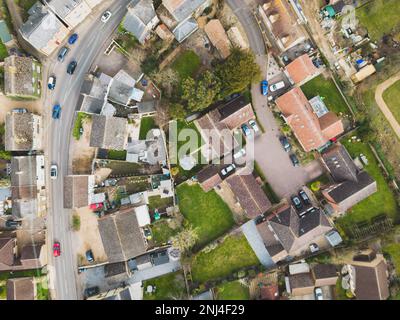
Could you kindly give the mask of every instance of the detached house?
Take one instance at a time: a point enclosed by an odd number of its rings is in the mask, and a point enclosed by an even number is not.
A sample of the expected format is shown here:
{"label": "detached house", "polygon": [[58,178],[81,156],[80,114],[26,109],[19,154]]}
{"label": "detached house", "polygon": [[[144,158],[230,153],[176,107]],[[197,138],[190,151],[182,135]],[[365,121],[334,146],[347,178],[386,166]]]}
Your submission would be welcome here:
{"label": "detached house", "polygon": [[290,77],[296,85],[300,86],[306,82],[319,75],[321,71],[317,68],[316,68],[308,54],[304,54],[296,59],[285,67]]}
{"label": "detached house", "polygon": [[321,111],[318,107],[314,109],[300,88],[296,87],[291,90],[277,99],[276,102],[278,108],[281,112],[286,122],[291,128],[302,147],[307,152],[320,149],[326,145],[330,139],[334,138],[344,132],[343,123],[334,113],[327,110],[325,106]]}
{"label": "detached house", "polygon": [[31,57],[8,56],[4,61],[4,90],[6,95],[10,97],[35,99],[39,98],[41,93],[39,83],[41,79],[41,66],[38,61]]}
{"label": "detached house", "polygon": [[137,40],[142,44],[149,39],[152,31],[160,21],[156,14],[152,0],[133,0],[128,7],[128,12],[125,17],[122,23],[123,27],[129,32],[134,35]]}
{"label": "detached house", "polygon": [[336,213],[345,213],[350,208],[371,195],[377,191],[377,183],[367,172],[358,168],[344,146],[338,144],[334,146],[322,155],[322,160],[329,171],[335,183],[322,191],[322,193],[327,201],[332,206]]}
{"label": "detached house", "polygon": [[128,135],[127,128],[128,122],[126,118],[110,117],[94,114],[92,117],[92,127],[90,139],[90,146],[99,148],[117,150],[125,150],[127,146]]}
{"label": "detached house", "polygon": [[22,113],[10,112],[6,115],[5,128],[5,149],[8,151],[19,151],[42,150],[42,120],[41,116],[36,115],[32,113]]}
{"label": "detached house", "polygon": [[65,25],[58,19],[54,13],[38,1],[28,10],[29,18],[20,28],[21,36],[27,41],[37,50],[41,53],[47,56],[49,55],[67,38],[69,31]]}
{"label": "detached house", "polygon": [[44,0],[47,5],[54,14],[72,29],[82,22],[83,22],[86,17],[91,13],[91,8],[85,0]]}

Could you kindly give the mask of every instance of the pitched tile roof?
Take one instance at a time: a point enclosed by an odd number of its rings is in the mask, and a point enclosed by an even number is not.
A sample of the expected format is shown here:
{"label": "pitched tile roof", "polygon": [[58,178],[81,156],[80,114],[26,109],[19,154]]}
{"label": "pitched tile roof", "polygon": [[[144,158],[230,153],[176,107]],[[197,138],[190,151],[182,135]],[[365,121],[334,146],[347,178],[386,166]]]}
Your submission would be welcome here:
{"label": "pitched tile roof", "polygon": [[327,143],[329,139],[323,135],[318,117],[315,114],[305,95],[300,88],[296,87],[291,90],[277,99],[276,103],[286,120],[286,121],[293,131],[305,151],[309,151],[320,148]]}
{"label": "pitched tile roof", "polygon": [[40,127],[38,128],[36,127],[41,125],[41,117],[30,113],[20,113],[10,112],[6,115],[5,128],[5,146],[6,150],[13,151],[27,151],[31,150],[35,148],[35,137],[42,138],[39,136],[38,130],[40,133]]}
{"label": "pitched tile roof", "polygon": [[8,270],[14,263],[14,256],[15,238],[7,237],[5,238],[0,238],[0,270]]}
{"label": "pitched tile roof", "polygon": [[17,95],[28,95],[26,96],[36,95],[37,93],[34,87],[34,80],[33,73],[35,68],[34,61],[32,57],[21,57],[13,55],[8,57],[4,59],[4,89],[6,94]]}
{"label": "pitched tile roof", "polygon": [[259,215],[264,213],[272,207],[271,203],[259,184],[256,181],[253,175],[249,174],[250,175],[234,175],[230,177],[226,180],[228,183],[243,209],[244,209],[248,217],[253,218]]}
{"label": "pitched tile roof", "polygon": [[325,138],[330,139],[331,139],[338,136],[344,132],[344,128],[342,120],[334,113],[330,111],[319,118],[319,122],[321,127],[322,132]]}
{"label": "pitched tile roof", "polygon": [[98,222],[99,226],[99,230],[106,254],[110,263],[126,261],[130,259],[138,256],[146,252],[147,248],[147,245],[141,230],[139,226],[134,208],[129,207],[114,213],[100,218]]}
{"label": "pitched tile roof", "polygon": [[255,118],[255,116],[251,103],[246,102],[245,98],[242,96],[240,96],[220,106],[213,112],[217,114],[216,118],[220,121],[227,125],[229,129],[234,129],[246,122],[250,120]]}
{"label": "pitched tile roof", "polygon": [[338,272],[336,266],[332,264],[318,264],[314,266],[313,265],[312,272],[315,279],[324,279],[328,278],[337,277]]}
{"label": "pitched tile roof", "polygon": [[314,65],[308,54],[304,54],[296,59],[286,66],[286,68],[289,74],[293,81],[297,84],[302,83],[304,80],[309,79],[314,76],[318,74],[319,70]]}
{"label": "pitched tile roof", "polygon": [[35,296],[35,285],[34,278],[32,277],[27,277],[23,278],[19,278],[9,279],[7,281],[7,300],[34,300]]}
{"label": "pitched tile roof", "polygon": [[113,117],[108,117],[100,115],[92,115],[92,127],[90,141],[90,147],[97,147],[107,149],[119,150],[123,150],[126,148],[127,140],[127,119],[123,118]]}
{"label": "pitched tile roof", "polygon": [[297,273],[299,274],[289,275],[289,281],[291,289],[303,288],[307,288],[315,286],[314,285],[314,281],[310,273]]}
{"label": "pitched tile roof", "polygon": [[221,23],[218,19],[212,19],[205,25],[204,30],[213,45],[218,51],[223,59],[225,59],[230,55],[231,51],[231,44],[229,39]]}
{"label": "pitched tile roof", "polygon": [[72,176],[64,176],[64,208],[79,208],[84,207],[89,205],[89,194],[90,180],[90,176],[86,175],[76,175]]}
{"label": "pitched tile roof", "polygon": [[163,0],[162,2],[164,6],[177,21],[179,22],[184,20],[190,16],[202,5],[209,0]]}
{"label": "pitched tile roof", "polygon": [[192,34],[198,29],[198,25],[195,19],[192,18],[184,21],[178,25],[177,26],[172,32],[174,35],[176,40],[180,43],[182,42]]}
{"label": "pitched tile roof", "polygon": [[197,178],[202,188],[205,192],[207,192],[222,182],[222,180],[219,174],[223,167],[222,165],[217,165],[211,164],[202,169],[201,171],[197,173]]}

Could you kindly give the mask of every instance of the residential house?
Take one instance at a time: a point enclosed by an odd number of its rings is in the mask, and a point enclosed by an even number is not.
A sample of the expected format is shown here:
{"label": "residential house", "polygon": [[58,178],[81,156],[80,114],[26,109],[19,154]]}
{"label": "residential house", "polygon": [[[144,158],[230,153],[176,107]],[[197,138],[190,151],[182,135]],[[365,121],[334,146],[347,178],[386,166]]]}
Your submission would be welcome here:
{"label": "residential house", "polygon": [[233,26],[227,31],[227,35],[232,44],[237,47],[243,50],[245,50],[249,48],[249,46],[238,27]]}
{"label": "residential house", "polygon": [[329,140],[341,134],[344,130],[342,122],[334,113],[330,112],[324,113],[320,118],[315,112],[310,103],[300,88],[296,87],[291,90],[278,98],[277,97],[276,103],[286,122],[291,128],[296,137],[303,148],[307,152],[321,148],[327,144]]}
{"label": "residential house", "polygon": [[160,38],[161,39],[168,42],[172,41],[174,39],[174,35],[168,28],[165,24],[161,24],[156,27],[155,32]]}
{"label": "residential house", "polygon": [[101,217],[98,221],[99,230],[103,245],[108,258],[108,263],[122,262],[143,255],[147,250],[148,246],[142,230],[139,225],[138,218],[137,219],[135,208],[131,207],[126,207],[128,208],[121,209],[117,212]]}
{"label": "residential house", "polygon": [[91,12],[91,8],[85,0],[44,0],[50,10],[63,22],[71,29],[75,28],[79,24],[84,21],[85,18],[89,16]]}
{"label": "residential house", "polygon": [[314,293],[314,287],[315,289],[314,281],[311,274],[309,273],[299,273],[297,274],[289,275],[290,292],[292,296],[300,296],[309,295]]}
{"label": "residential house", "polygon": [[20,260],[19,260],[21,265],[24,270],[36,269],[41,268],[47,264],[47,248],[46,244],[42,243],[35,243],[33,244],[24,246],[21,251]]}
{"label": "residential house", "polygon": [[207,166],[197,173],[196,177],[202,189],[206,192],[210,191],[211,190],[222,182],[222,179],[220,175],[220,171],[222,170],[224,166],[222,165],[216,165],[212,164]]}
{"label": "residential house", "polygon": [[34,300],[36,296],[37,292],[34,277],[24,277],[22,278],[18,278],[8,279],[6,284],[7,292],[7,300]]}
{"label": "residential house", "polygon": [[140,80],[143,75],[142,74],[136,79],[123,70],[120,70],[112,79],[109,85],[107,98],[110,102],[118,104],[124,106],[132,106],[141,101],[144,94],[142,90],[135,88],[136,83]]}
{"label": "residential house", "polygon": [[80,111],[88,113],[105,115],[107,115],[103,113],[104,107],[107,103],[107,99],[108,89],[112,79],[113,78],[103,73],[98,77],[91,74],[87,74],[84,79],[81,89],[81,93],[79,97],[78,104]]}
{"label": "residential house", "polygon": [[317,287],[326,286],[335,286],[337,282],[338,278],[338,271],[335,265],[331,264],[318,264],[314,266],[313,266],[311,270],[313,278],[315,282],[315,286]]}
{"label": "residential house", "polygon": [[16,238],[7,236],[4,236],[0,234],[0,271],[3,271],[12,270],[14,263],[15,257],[17,252],[16,243]]}
{"label": "residential house", "polygon": [[27,218],[32,219],[46,210],[45,191],[45,176],[44,171],[45,165],[44,160],[44,156],[19,156],[11,158],[11,181],[12,203],[12,214],[16,219]]}
{"label": "residential house", "polygon": [[117,150],[125,150],[127,146],[128,135],[127,128],[128,123],[126,118],[110,117],[103,116],[94,114],[92,117],[92,126],[90,140],[90,146],[99,148]]}
{"label": "residential house", "polygon": [[202,152],[204,157],[209,160],[218,158],[229,153],[239,145],[238,143],[232,134],[232,130],[236,129],[242,124],[250,120],[255,118],[251,103],[246,102],[243,96],[239,96],[239,97],[217,107],[199,119],[195,120],[195,125],[199,130],[203,140],[208,142],[202,148]]}
{"label": "residential house", "polygon": [[10,112],[6,114],[5,127],[5,149],[8,151],[21,151],[42,150],[42,117],[29,112],[23,113]]}
{"label": "residential house", "polygon": [[323,162],[329,171],[335,183],[322,191],[325,198],[332,207],[336,213],[341,214],[345,213],[350,208],[371,195],[377,191],[377,182],[365,171],[358,168],[349,154],[343,145],[337,144],[321,155]]}
{"label": "residential house", "polygon": [[28,10],[29,18],[20,28],[21,36],[27,41],[37,50],[42,54],[49,56],[53,51],[57,49],[62,42],[68,37],[69,31],[67,27],[60,21],[58,19],[54,13],[38,1]]}
{"label": "residential house", "polygon": [[378,254],[371,250],[366,250],[355,256],[348,266],[350,278],[350,287],[358,300],[385,300],[390,296],[388,274],[386,261],[382,254]]}
{"label": "residential house", "polygon": [[4,91],[7,96],[17,98],[25,98],[36,99],[40,97],[41,92],[39,82],[42,78],[41,73],[41,66],[38,61],[31,57],[22,57],[13,55],[4,59]]}
{"label": "residential house", "polygon": [[308,251],[310,244],[323,239],[325,234],[333,229],[331,223],[320,209],[308,213],[302,217],[299,216],[294,208],[288,205],[286,205],[278,209],[268,216],[266,220],[256,225],[260,235],[263,240],[264,244],[272,259],[275,263],[284,260],[289,256],[296,256]]}
{"label": "residential house", "polygon": [[264,25],[266,26],[279,49],[282,53],[307,39],[305,31],[298,22],[297,17],[293,11],[289,2],[285,0],[268,0],[258,7],[258,12]]}
{"label": "residential house", "polygon": [[122,23],[124,29],[131,33],[138,41],[142,44],[150,38],[152,30],[154,29],[159,22],[159,19],[156,14],[152,0],[133,0],[128,7],[128,11]]}
{"label": "residential house", "polygon": [[304,54],[297,58],[286,66],[286,69],[290,77],[296,85],[300,86],[315,77],[320,74],[321,71],[314,65],[311,59],[308,54]]}
{"label": "residential house", "polygon": [[269,210],[272,206],[270,201],[264,192],[261,187],[257,182],[252,174],[245,175],[243,174],[237,174],[233,175],[226,180],[233,193],[238,201],[239,204],[249,218],[254,218],[264,213]]}
{"label": "residential house", "polygon": [[64,177],[64,208],[74,209],[75,208],[79,208],[87,206],[91,204],[91,199],[94,192],[95,179],[93,175],[70,175]]}
{"label": "residential house", "polygon": [[212,44],[216,48],[220,55],[222,59],[226,59],[230,55],[231,51],[231,44],[229,39],[221,23],[218,19],[212,19],[205,25],[204,30]]}

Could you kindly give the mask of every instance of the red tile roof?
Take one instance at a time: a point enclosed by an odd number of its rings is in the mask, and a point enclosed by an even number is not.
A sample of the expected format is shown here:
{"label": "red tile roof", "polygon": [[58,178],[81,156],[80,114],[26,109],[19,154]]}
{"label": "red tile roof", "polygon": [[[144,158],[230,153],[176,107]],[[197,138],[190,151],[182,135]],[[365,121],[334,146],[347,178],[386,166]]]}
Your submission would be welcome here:
{"label": "red tile roof", "polygon": [[305,54],[297,58],[286,67],[287,70],[289,74],[293,81],[297,84],[302,82],[307,79],[312,77],[318,74],[318,68],[316,68],[312,62],[312,61],[308,55],[309,54]]}

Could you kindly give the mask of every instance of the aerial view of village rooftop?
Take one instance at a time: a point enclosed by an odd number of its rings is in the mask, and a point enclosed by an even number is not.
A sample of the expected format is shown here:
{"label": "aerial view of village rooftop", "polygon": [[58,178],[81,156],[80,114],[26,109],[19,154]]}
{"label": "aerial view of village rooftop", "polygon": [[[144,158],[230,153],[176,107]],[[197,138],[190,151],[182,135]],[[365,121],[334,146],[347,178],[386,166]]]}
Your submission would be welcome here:
{"label": "aerial view of village rooftop", "polygon": [[224,312],[248,300],[315,300],[400,300],[400,0],[0,0],[0,307],[9,300],[134,300],[157,300],[164,307],[156,312],[168,314],[168,301],[202,300],[204,304],[237,299]]}

